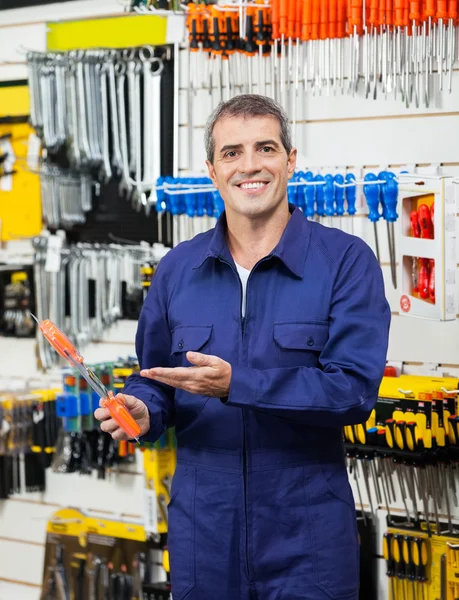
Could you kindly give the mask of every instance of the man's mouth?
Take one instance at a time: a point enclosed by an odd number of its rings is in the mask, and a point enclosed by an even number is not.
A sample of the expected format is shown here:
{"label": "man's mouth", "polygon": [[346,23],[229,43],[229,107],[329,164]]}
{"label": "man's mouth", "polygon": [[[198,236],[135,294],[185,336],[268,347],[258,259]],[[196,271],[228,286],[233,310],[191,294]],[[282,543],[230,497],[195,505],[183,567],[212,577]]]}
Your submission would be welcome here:
{"label": "man's mouth", "polygon": [[261,189],[267,186],[269,182],[259,181],[254,181],[250,182],[244,182],[238,185],[241,189],[247,190],[256,189]]}

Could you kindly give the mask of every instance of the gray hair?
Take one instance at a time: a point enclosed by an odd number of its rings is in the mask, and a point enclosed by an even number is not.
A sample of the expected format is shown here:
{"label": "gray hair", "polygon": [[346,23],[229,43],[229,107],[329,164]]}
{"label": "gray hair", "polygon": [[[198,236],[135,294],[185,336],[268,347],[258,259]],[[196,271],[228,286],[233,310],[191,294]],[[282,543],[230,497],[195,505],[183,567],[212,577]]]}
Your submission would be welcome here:
{"label": "gray hair", "polygon": [[270,98],[261,95],[253,94],[245,94],[236,96],[225,102],[221,102],[210,116],[206,124],[205,131],[205,148],[208,161],[213,164],[215,148],[215,142],[213,136],[213,130],[218,120],[229,117],[259,117],[272,116],[278,120],[280,127],[280,138],[288,156],[292,149],[291,131],[288,116],[282,107],[275,101]]}

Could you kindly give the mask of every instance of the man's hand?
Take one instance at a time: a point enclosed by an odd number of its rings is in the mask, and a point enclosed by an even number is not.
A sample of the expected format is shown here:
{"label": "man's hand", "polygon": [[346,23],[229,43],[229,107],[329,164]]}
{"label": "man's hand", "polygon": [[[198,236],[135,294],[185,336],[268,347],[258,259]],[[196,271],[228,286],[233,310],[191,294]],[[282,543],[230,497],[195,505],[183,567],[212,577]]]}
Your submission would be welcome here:
{"label": "man's hand", "polygon": [[[150,428],[150,415],[147,407],[142,401],[131,395],[117,394],[116,398],[120,399],[140,426],[141,430],[140,436],[146,434]],[[113,439],[117,441],[128,440],[129,438],[125,432],[121,429],[116,421],[111,417],[110,412],[106,409],[100,406],[94,413],[94,417],[101,422],[101,429],[105,432],[110,433]]]}
{"label": "man's hand", "polygon": [[195,352],[187,352],[187,360],[195,366],[189,367],[165,368],[154,368],[142,370],[140,375],[168,385],[195,394],[212,397],[228,397],[232,372],[231,365],[217,356],[207,355]]}

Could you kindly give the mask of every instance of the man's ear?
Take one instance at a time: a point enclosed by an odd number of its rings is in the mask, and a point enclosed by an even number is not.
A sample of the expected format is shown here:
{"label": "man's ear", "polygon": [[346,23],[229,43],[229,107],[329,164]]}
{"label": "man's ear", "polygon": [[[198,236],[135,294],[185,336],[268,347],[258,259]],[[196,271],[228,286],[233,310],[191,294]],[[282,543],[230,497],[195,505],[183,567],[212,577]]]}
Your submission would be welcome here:
{"label": "man's ear", "polygon": [[296,167],[297,153],[297,149],[293,148],[290,153],[288,159],[288,177],[290,180],[294,173]]}
{"label": "man's ear", "polygon": [[209,176],[215,188],[219,189],[218,188],[215,171],[213,164],[208,160],[206,160],[206,164],[208,169]]}

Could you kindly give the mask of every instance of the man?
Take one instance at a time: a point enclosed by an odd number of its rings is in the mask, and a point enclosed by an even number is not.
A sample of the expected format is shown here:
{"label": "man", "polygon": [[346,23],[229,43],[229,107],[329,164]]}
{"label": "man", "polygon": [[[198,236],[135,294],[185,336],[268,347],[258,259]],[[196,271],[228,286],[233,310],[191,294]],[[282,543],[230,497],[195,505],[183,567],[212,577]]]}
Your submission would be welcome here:
{"label": "man", "polygon": [[[172,249],[159,265],[140,316],[136,344],[141,372],[128,379],[122,397],[141,427],[144,440],[155,440],[170,426],[175,425],[178,445],[178,462],[171,493],[168,544],[170,552],[173,600],[358,600],[359,558],[354,504],[344,462],[342,426],[366,421],[375,403],[385,364],[390,318],[381,271],[372,251],[362,240],[308,220],[287,201],[287,184],[295,169],[297,151],[292,148],[288,119],[282,109],[271,99],[245,94],[220,105],[210,119],[206,131],[207,165],[211,179],[225,201],[225,211],[214,229]],[[95,415],[116,440],[126,437],[103,408]]]}

